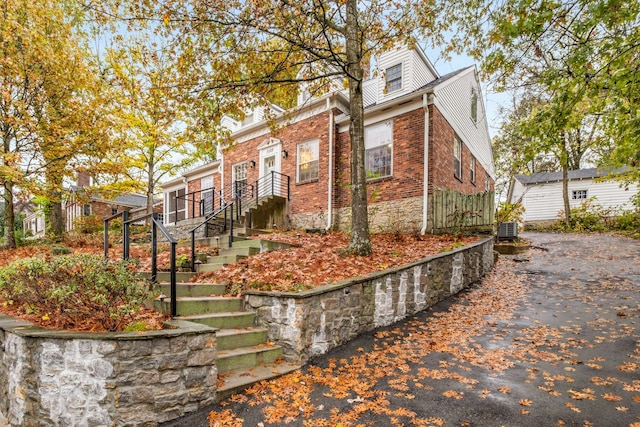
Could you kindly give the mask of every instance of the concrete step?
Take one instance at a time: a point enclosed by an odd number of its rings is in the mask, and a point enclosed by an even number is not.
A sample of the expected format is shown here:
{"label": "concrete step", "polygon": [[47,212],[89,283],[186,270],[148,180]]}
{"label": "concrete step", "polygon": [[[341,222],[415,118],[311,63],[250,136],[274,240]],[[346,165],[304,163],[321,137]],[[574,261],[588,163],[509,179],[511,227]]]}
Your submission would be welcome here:
{"label": "concrete step", "polygon": [[[231,263],[236,262],[241,259],[247,258],[247,255],[229,254],[230,255],[222,254],[224,255],[220,255],[207,258],[207,264],[209,263],[220,263],[227,264]],[[201,266],[206,265],[206,264],[201,264]]]}
{"label": "concrete step", "polygon": [[271,379],[294,372],[302,367],[302,365],[285,362],[277,362],[272,364],[259,365],[254,367],[236,369],[230,372],[218,376],[219,386],[215,398],[216,402],[220,402],[233,395],[240,393],[252,385],[261,381]]}
{"label": "concrete step", "polygon": [[[218,256],[233,256],[235,255],[247,257],[256,254],[260,252],[260,247],[246,245],[244,246],[238,246],[234,243],[233,248],[227,248],[221,249]],[[213,257],[207,257],[209,262],[215,262],[213,259],[217,258],[212,256]]]}
{"label": "concrete step", "polygon": [[[218,297],[178,297],[177,300],[176,312],[180,315],[184,316],[193,315],[217,313],[234,312],[244,311],[244,299],[232,297]],[[159,301],[158,299],[154,300],[154,310],[161,312],[170,312],[170,298],[165,298],[163,302]]]}
{"label": "concrete step", "polygon": [[198,273],[202,273],[206,272],[215,271],[229,264],[227,263],[219,263],[215,262],[217,263],[212,263],[202,264],[198,265],[196,269],[197,269]]}
{"label": "concrete step", "polygon": [[273,363],[282,355],[282,347],[268,344],[262,344],[257,346],[218,351],[218,360],[217,364],[218,370],[218,374],[223,374],[240,369],[244,369],[257,366],[261,364],[268,364]]}
{"label": "concrete step", "polygon": [[236,349],[244,347],[249,347],[261,345],[268,341],[267,328],[257,327],[249,327],[247,328],[221,329],[216,334],[218,351]]}
{"label": "concrete step", "polygon": [[177,316],[180,319],[202,324],[219,329],[228,329],[252,327],[255,321],[255,312],[225,312],[223,313],[216,313],[182,316]]}
{"label": "concrete step", "polygon": [[[176,271],[176,278],[177,282],[182,283],[189,282],[189,279],[197,273],[190,272],[184,272]],[[170,273],[163,271],[157,273],[157,282],[170,282]],[[144,277],[151,279],[151,272],[143,272]]]}
{"label": "concrete step", "polygon": [[[177,283],[177,297],[204,297],[218,295],[223,295],[226,291],[226,286],[222,284],[189,283]],[[156,285],[158,291],[166,295],[170,296],[170,284],[164,282]]]}

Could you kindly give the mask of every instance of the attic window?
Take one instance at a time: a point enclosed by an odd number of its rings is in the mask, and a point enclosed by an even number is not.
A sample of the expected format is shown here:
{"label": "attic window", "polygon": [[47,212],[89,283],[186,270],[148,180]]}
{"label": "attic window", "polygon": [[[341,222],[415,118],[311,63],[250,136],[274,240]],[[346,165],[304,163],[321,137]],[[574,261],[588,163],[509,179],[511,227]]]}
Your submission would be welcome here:
{"label": "attic window", "polygon": [[477,122],[478,114],[478,96],[476,91],[475,88],[472,88],[471,93],[471,117],[474,122]]}
{"label": "attic window", "polygon": [[457,179],[462,180],[462,168],[461,164],[462,152],[462,141],[456,136],[454,140],[454,148],[453,152],[454,156],[454,175]]}
{"label": "attic window", "polygon": [[399,64],[386,69],[385,78],[386,84],[385,88],[387,93],[395,91],[402,89],[402,64]]}
{"label": "attic window", "polygon": [[586,200],[588,197],[588,193],[586,189],[584,190],[573,190],[572,193],[572,200]]}

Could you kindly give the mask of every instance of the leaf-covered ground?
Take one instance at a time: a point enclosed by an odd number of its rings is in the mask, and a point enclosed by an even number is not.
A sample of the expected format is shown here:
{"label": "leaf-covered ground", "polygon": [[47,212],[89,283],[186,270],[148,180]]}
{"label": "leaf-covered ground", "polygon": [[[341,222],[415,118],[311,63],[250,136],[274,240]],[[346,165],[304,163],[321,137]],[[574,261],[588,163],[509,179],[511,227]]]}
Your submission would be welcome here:
{"label": "leaf-covered ground", "polygon": [[367,334],[313,361],[303,369],[275,380],[258,384],[224,402],[199,425],[222,426],[380,426],[619,426],[640,427],[640,250],[636,241],[603,235],[544,235],[533,235],[533,244],[547,248],[512,257],[502,257],[497,266],[481,283],[405,322]]}
{"label": "leaf-covered ground", "polygon": [[357,256],[345,253],[350,237],[344,233],[330,232],[323,235],[310,233],[286,232],[256,236],[262,239],[277,241],[292,244],[294,247],[255,255],[214,272],[199,275],[196,280],[200,282],[211,282],[228,283],[231,289],[233,284],[244,284],[247,289],[275,291],[299,291],[360,276],[394,267],[469,244],[479,240],[476,236],[459,237],[426,235],[417,237],[409,235],[381,234],[372,234],[371,239],[373,254],[369,256]]}
{"label": "leaf-covered ground", "polygon": [[[328,233],[324,235],[290,232],[260,235],[256,237],[293,244],[292,248],[255,255],[245,260],[229,265],[218,272],[197,276],[197,280],[203,282],[217,281],[231,283],[246,283],[258,289],[298,291],[320,285],[367,274],[413,261],[476,241],[478,237],[423,236],[419,237],[381,234],[372,236],[373,254],[367,257],[359,257],[342,253],[348,245],[348,236],[343,233]],[[102,236],[77,235],[67,237],[64,243],[48,244],[36,241],[30,245],[10,250],[0,250],[0,267],[21,258],[34,257],[51,257],[55,248],[65,247],[71,254],[104,254]],[[47,328],[54,328],[59,322],[56,313],[43,313],[26,312],[0,300],[0,313],[18,317]],[[130,248],[130,255],[138,271],[151,271],[151,255],[149,245],[133,243]],[[138,318],[150,328],[160,328],[164,316],[149,309],[142,308]],[[168,270],[170,261],[168,245],[159,243],[158,266],[159,270]],[[109,259],[118,259],[122,258],[122,246],[118,236],[111,236]],[[73,330],[99,331],[102,327],[93,319],[84,319]],[[177,250],[178,255],[190,256],[190,247],[180,245]],[[212,252],[211,248],[199,246],[195,250],[200,253]]]}

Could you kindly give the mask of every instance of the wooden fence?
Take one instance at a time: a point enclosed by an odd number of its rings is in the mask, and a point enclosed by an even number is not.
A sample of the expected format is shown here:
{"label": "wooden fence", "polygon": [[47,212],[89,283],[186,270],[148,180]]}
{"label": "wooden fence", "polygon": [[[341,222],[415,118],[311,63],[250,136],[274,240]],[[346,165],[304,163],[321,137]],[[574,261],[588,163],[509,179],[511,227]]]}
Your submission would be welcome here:
{"label": "wooden fence", "polygon": [[433,232],[444,232],[457,233],[466,230],[481,228],[485,228],[493,225],[495,208],[494,192],[487,192],[468,195],[451,190],[435,190],[431,197],[429,222]]}

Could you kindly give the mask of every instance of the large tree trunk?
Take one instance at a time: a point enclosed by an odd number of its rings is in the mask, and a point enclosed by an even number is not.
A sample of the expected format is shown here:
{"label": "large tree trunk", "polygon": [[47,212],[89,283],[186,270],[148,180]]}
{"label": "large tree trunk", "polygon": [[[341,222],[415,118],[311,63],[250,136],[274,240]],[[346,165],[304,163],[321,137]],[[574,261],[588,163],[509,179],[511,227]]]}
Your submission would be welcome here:
{"label": "large tree trunk", "polygon": [[52,170],[47,173],[47,182],[48,192],[47,190],[48,203],[45,209],[45,215],[46,233],[48,237],[55,241],[59,241],[62,240],[65,230],[62,214],[62,194],[61,190],[62,186],[62,181],[61,176],[55,174],[57,168],[52,168]]}
{"label": "large tree trunk", "polygon": [[14,226],[15,218],[13,194],[13,183],[9,182],[4,182],[4,191],[3,195],[4,201],[4,248],[17,248],[15,237]]}
{"label": "large tree trunk", "polygon": [[357,0],[348,0],[346,6],[346,49],[348,65],[347,69],[349,86],[350,106],[350,125],[349,129],[351,144],[351,196],[352,200],[351,237],[348,251],[358,255],[369,255],[372,251],[369,232],[365,165],[364,158],[365,153],[364,136],[363,79],[364,71],[362,65],[361,37],[358,30],[358,11]]}
{"label": "large tree trunk", "polygon": [[52,195],[54,200],[49,202],[45,212],[45,221],[47,229],[47,236],[54,241],[61,241],[65,232],[62,211],[61,193],[57,192]]}
{"label": "large tree trunk", "polygon": [[571,224],[571,216],[568,189],[568,177],[569,165],[567,141],[568,137],[566,131],[563,135],[563,149],[564,151],[561,156],[562,168],[562,185],[564,208],[565,215],[564,219],[567,229]]}

